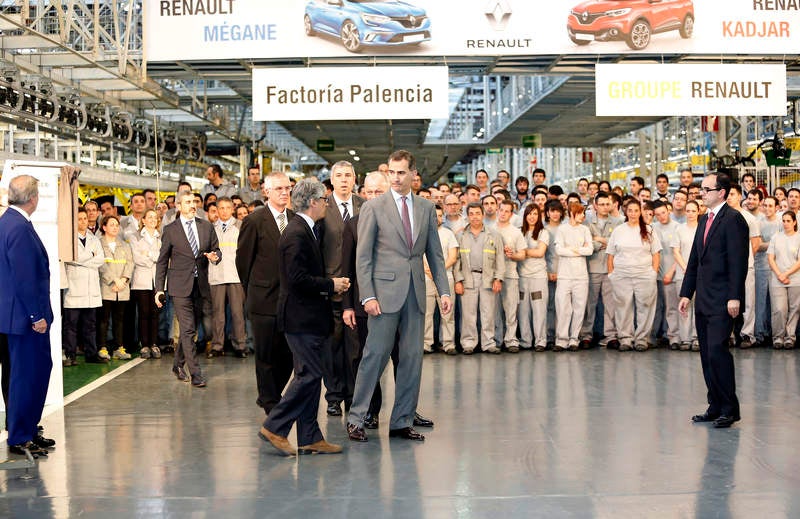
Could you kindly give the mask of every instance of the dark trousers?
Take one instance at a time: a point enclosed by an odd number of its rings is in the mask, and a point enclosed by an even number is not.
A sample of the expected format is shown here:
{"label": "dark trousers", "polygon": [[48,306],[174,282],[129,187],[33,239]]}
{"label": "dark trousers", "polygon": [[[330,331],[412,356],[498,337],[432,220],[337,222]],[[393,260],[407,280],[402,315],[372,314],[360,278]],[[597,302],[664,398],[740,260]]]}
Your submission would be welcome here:
{"label": "dark trousers", "polygon": [[291,376],[293,364],[292,355],[286,341],[285,335],[278,331],[276,316],[251,313],[250,317],[254,340],[255,364],[256,378],[258,395],[256,403],[268,414],[281,399],[281,394]]}
{"label": "dark trousers", "polygon": [[179,344],[176,347],[174,359],[174,367],[185,366],[187,371],[194,377],[199,376],[201,373],[195,354],[194,336],[196,332],[195,321],[201,317],[202,309],[202,300],[199,289],[197,280],[195,277],[193,288],[189,297],[184,297],[172,296],[175,314],[177,317],[180,330]]}
{"label": "dark trousers", "polygon": [[83,345],[84,355],[87,360],[96,357],[97,353],[96,330],[96,322],[97,308],[63,308],[62,331],[62,336],[64,351],[66,356],[71,359],[75,359],[77,352],[78,340]]}
{"label": "dark trousers", "polygon": [[7,416],[9,445],[16,445],[32,440],[38,433],[37,427],[41,417],[47,393],[52,365],[49,336],[49,332],[41,334],[31,330],[24,334],[9,334],[7,338],[11,364],[10,368]]}
{"label": "dark trousers", "polygon": [[709,415],[723,415],[738,418],[740,414],[739,404],[736,394],[734,365],[733,358],[729,350],[729,339],[733,326],[733,319],[727,314],[709,315],[696,311],[695,315],[697,334],[700,347],[701,362],[704,378],[708,391]]}
{"label": "dark trousers", "polygon": [[8,348],[8,337],[4,334],[0,334],[0,358],[2,382],[2,395],[5,406],[7,410],[8,402],[8,398],[10,374],[10,356]]}
{"label": "dark trousers", "polygon": [[307,334],[287,334],[286,341],[293,356],[294,376],[279,403],[272,409],[263,426],[270,431],[281,436],[288,436],[294,422],[297,421],[297,446],[306,446],[324,439],[317,420],[322,376],[322,351],[327,341],[327,336]]}
{"label": "dark trousers", "polygon": [[326,389],[325,398],[328,403],[337,403],[345,401],[348,406],[352,400],[352,389],[348,392],[347,382],[348,372],[348,360],[346,335],[342,317],[341,303],[334,303],[333,311],[334,328],[332,334],[327,338],[327,342],[323,352],[323,378]]}
{"label": "dark trousers", "polygon": [[155,290],[131,290],[131,297],[135,302],[138,315],[139,338],[140,342],[143,347],[150,347],[157,344],[159,318],[158,313],[158,309],[155,303]]}
{"label": "dark trousers", "polygon": [[124,331],[124,317],[127,301],[118,301],[102,300],[101,316],[97,325],[98,334],[97,339],[97,344],[99,348],[107,345],[109,322],[111,320],[113,343],[114,341],[114,349],[124,345],[123,333]]}

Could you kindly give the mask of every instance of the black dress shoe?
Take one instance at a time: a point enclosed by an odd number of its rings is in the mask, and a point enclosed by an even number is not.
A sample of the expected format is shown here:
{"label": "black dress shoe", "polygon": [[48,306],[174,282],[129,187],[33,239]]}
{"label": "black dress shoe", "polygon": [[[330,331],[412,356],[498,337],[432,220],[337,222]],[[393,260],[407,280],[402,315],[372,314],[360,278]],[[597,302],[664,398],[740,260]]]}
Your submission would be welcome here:
{"label": "black dress shoe", "polygon": [[191,385],[198,388],[203,388],[207,386],[206,380],[200,375],[193,375],[191,378]]}
{"label": "black dress shoe", "polygon": [[415,413],[413,421],[413,425],[417,427],[433,427],[434,423],[433,421],[420,415],[419,413]]}
{"label": "black dress shoe", "polygon": [[55,446],[56,442],[52,439],[46,438],[40,434],[31,441],[37,446],[43,448],[51,448]]}
{"label": "black dress shoe", "polygon": [[10,445],[8,448],[10,453],[25,456],[31,455],[35,459],[42,457],[47,457],[48,453],[47,450],[38,446],[31,441],[29,441],[24,443],[15,445]]}
{"label": "black dress shoe", "polygon": [[365,430],[361,427],[357,425],[348,423],[347,426],[347,430],[348,436],[351,441],[362,442],[367,442],[368,440]]}
{"label": "black dress shoe", "polygon": [[327,414],[330,416],[342,416],[341,403],[342,402],[333,402],[328,404],[327,410]]}
{"label": "black dress shoe", "polygon": [[618,340],[614,339],[614,340],[609,341],[607,345],[607,349],[618,350],[620,347],[620,343]]}
{"label": "black dress shoe", "polygon": [[369,413],[365,416],[364,423],[364,427],[367,429],[378,429],[379,425],[379,420],[378,416]]}
{"label": "black dress shoe", "polygon": [[728,416],[722,415],[712,422],[714,428],[729,428],[734,422],[738,421],[739,417]]}
{"label": "black dress shoe", "polygon": [[247,358],[248,356],[248,354],[246,350],[236,350],[234,353],[235,357],[238,358]]}
{"label": "black dress shoe", "polygon": [[709,422],[713,422],[720,416],[711,414],[707,411],[704,413],[699,415],[695,415],[691,417],[692,422],[696,423]]}
{"label": "black dress shoe", "polygon": [[206,356],[209,359],[215,358],[224,356],[224,352],[221,350],[215,350],[213,349],[209,351],[208,352]]}
{"label": "black dress shoe", "polygon": [[189,382],[189,378],[185,371],[183,367],[179,366],[173,366],[172,371],[175,375],[178,380],[182,382]]}
{"label": "black dress shoe", "polygon": [[110,361],[109,360],[95,355],[96,356],[90,356],[85,358],[85,363],[90,364],[106,364]]}
{"label": "black dress shoe", "polygon": [[399,438],[416,441],[424,441],[425,437],[410,427],[403,428],[390,430],[389,435],[392,438]]}

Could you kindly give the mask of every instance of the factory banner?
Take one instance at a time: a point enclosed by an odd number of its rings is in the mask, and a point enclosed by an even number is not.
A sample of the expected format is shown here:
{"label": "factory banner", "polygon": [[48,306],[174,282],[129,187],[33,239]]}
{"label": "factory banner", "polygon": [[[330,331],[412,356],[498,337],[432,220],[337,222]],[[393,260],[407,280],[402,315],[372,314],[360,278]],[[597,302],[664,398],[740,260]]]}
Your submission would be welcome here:
{"label": "factory banner", "polygon": [[647,53],[684,54],[794,54],[800,32],[800,0],[624,0],[407,0],[144,0],[143,38],[146,57],[149,61],[339,57],[357,54],[376,56],[402,55],[417,56],[478,56]]}
{"label": "factory banner", "polygon": [[441,66],[418,67],[323,67],[279,69],[265,68],[253,70],[253,120],[258,121],[345,120],[388,119],[432,119],[448,117],[449,76],[447,67]]}
{"label": "factory banner", "polygon": [[596,116],[712,116],[716,115],[737,116],[784,116],[787,112],[787,80],[785,65],[692,64],[599,64],[595,68],[596,90]]}

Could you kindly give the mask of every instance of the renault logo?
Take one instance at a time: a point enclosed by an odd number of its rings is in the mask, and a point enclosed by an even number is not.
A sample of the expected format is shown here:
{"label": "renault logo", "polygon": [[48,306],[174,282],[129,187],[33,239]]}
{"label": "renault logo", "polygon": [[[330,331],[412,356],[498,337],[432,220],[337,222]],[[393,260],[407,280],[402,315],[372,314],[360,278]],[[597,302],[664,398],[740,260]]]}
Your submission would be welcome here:
{"label": "renault logo", "polygon": [[486,16],[495,31],[504,31],[512,12],[510,2],[509,0],[490,0],[487,5],[485,12]]}
{"label": "renault logo", "polygon": [[416,26],[417,24],[417,20],[415,16],[411,15],[410,17],[409,15],[409,21],[412,26]]}
{"label": "renault logo", "polygon": [[584,11],[581,16],[581,17],[584,22],[588,20],[588,12],[586,11]]}

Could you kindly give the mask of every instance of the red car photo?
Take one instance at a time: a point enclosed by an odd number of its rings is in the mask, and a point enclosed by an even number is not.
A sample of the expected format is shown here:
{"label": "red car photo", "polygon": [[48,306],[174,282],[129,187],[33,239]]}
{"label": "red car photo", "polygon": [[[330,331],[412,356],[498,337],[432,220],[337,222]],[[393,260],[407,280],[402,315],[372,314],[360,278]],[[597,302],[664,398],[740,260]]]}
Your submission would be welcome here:
{"label": "red car photo", "polygon": [[693,0],[589,0],[576,5],[570,12],[567,22],[567,28],[570,39],[577,45],[587,45],[593,41],[624,41],[631,50],[643,50],[648,46],[653,34],[677,30],[682,38],[690,38],[693,32],[694,20]]}

